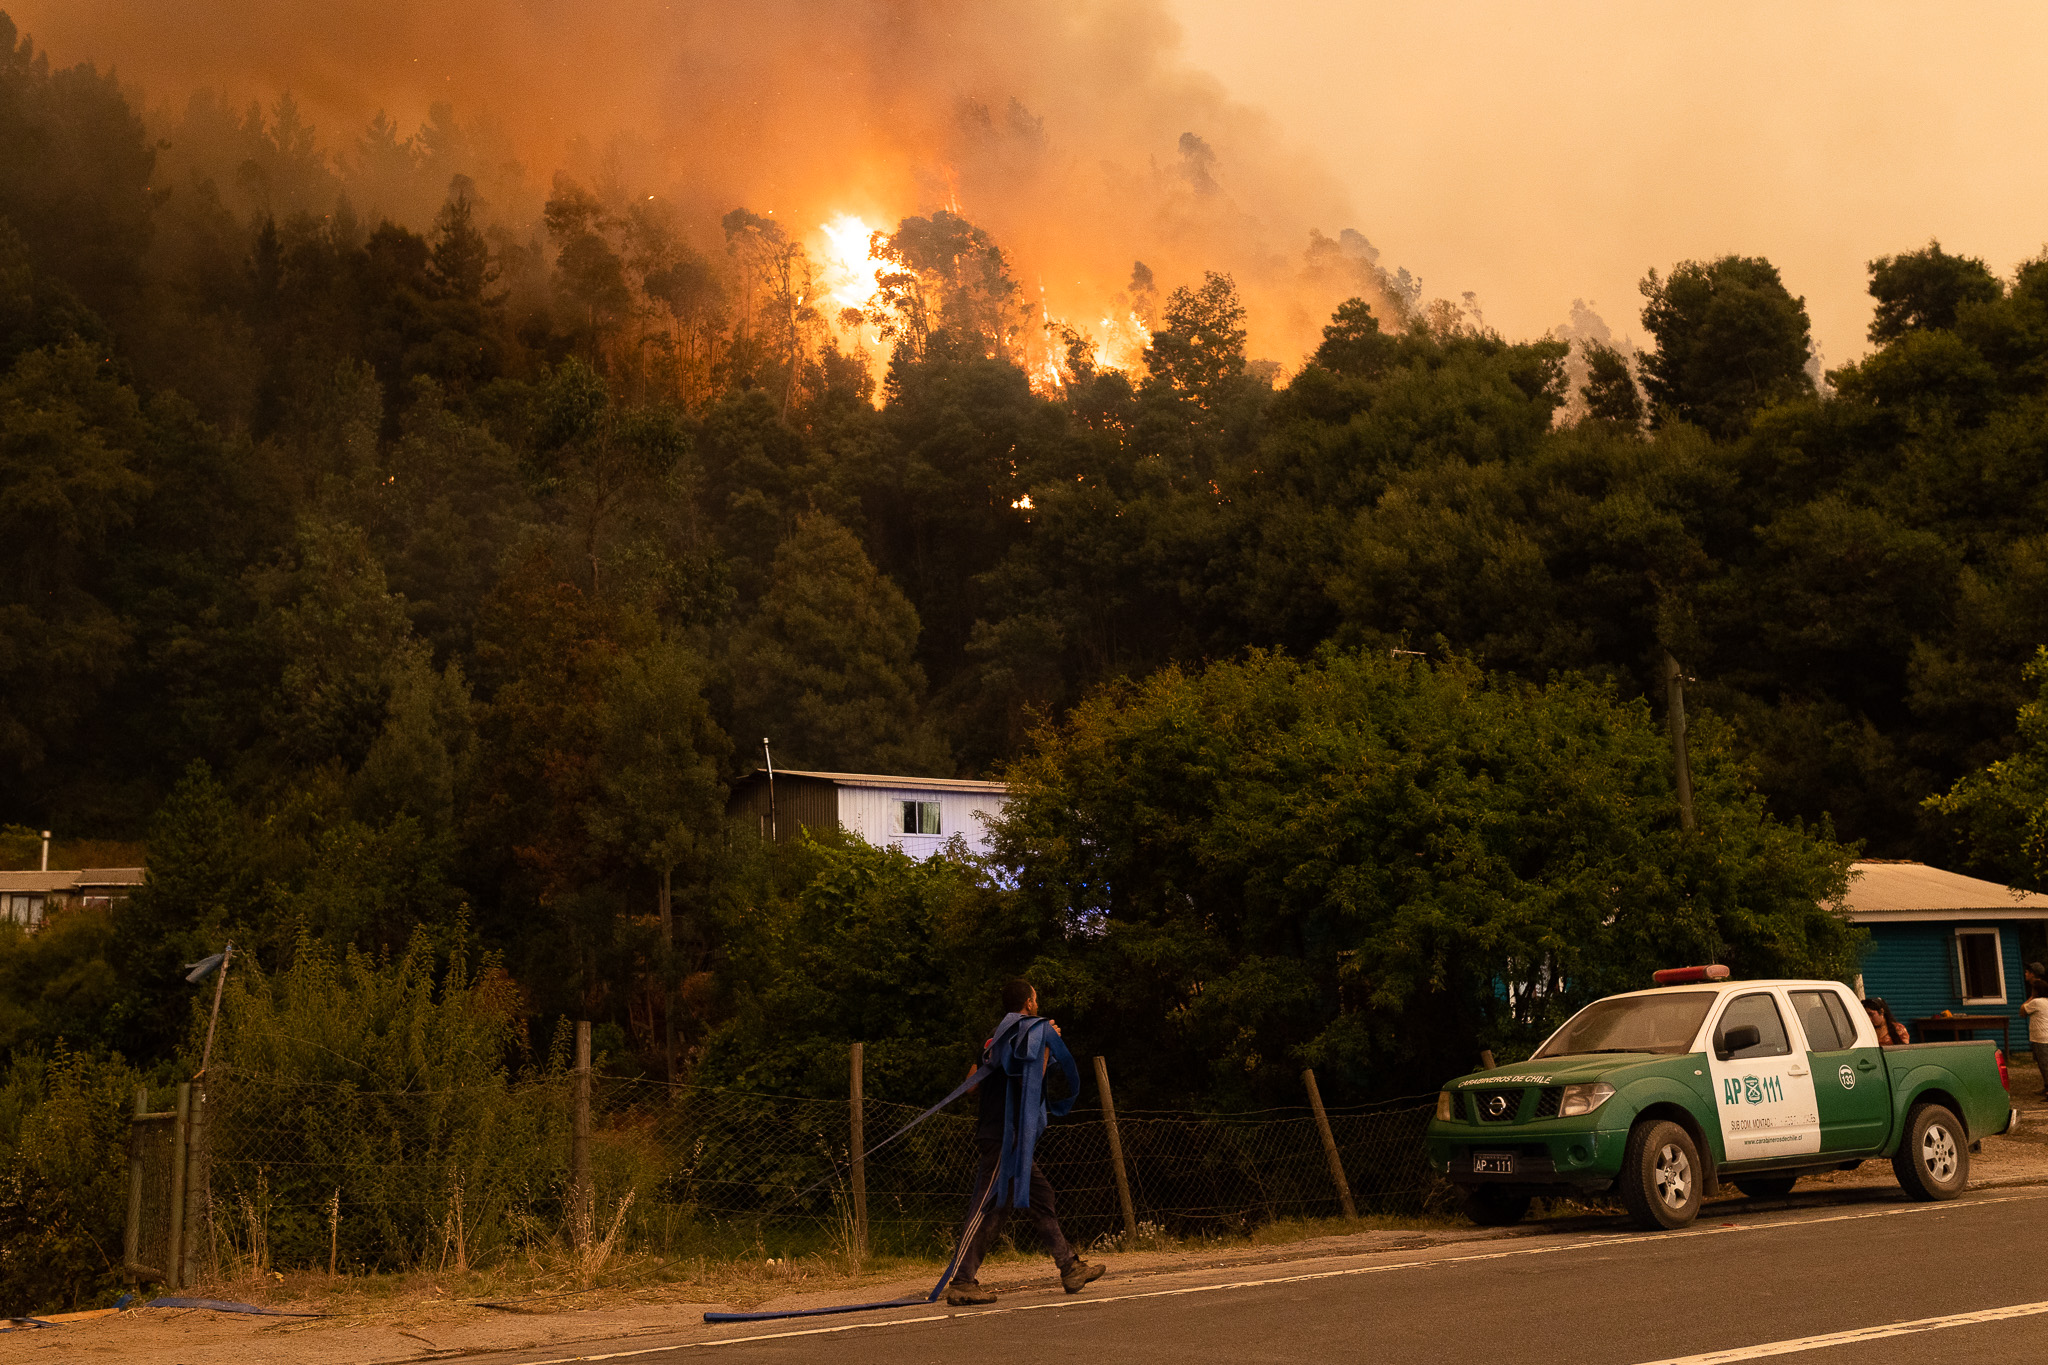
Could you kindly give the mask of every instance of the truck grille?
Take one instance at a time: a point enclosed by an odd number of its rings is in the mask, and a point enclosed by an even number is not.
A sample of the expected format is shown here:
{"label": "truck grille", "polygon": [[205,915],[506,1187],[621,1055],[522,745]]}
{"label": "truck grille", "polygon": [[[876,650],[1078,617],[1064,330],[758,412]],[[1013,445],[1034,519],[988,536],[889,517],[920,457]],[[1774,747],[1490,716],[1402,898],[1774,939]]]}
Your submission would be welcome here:
{"label": "truck grille", "polygon": [[1474,1092],[1473,1099],[1479,1121],[1483,1123],[1500,1123],[1513,1122],[1519,1115],[1524,1092],[1519,1089],[1482,1090]]}
{"label": "truck grille", "polygon": [[1532,1118],[1539,1119],[1556,1117],[1560,1109],[1562,1087],[1542,1087]]}

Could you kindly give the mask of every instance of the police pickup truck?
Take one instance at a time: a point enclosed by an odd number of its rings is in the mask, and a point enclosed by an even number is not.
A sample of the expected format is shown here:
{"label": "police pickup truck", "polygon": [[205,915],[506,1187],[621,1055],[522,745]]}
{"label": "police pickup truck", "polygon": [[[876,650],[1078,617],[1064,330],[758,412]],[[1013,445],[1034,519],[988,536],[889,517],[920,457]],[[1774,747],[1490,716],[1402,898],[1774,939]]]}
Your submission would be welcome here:
{"label": "police pickup truck", "polygon": [[1442,1090],[1425,1140],[1428,1159],[1461,1193],[1468,1216],[1482,1225],[1506,1225],[1523,1217],[1533,1196],[1617,1196],[1638,1224],[1652,1230],[1685,1227],[1723,1181],[1752,1196],[1781,1196],[1803,1177],[1886,1156],[1908,1196],[1926,1201],[1953,1198],[1966,1185],[1971,1151],[1984,1135],[2008,1132],[2017,1118],[2008,1094],[2005,1057],[1989,1041],[1880,1046],[1868,1015],[1847,988],[1836,982],[1800,980],[1732,981],[1723,966],[1658,971],[1659,988],[1604,998],[1580,1010],[1523,1063],[1459,1077]]}

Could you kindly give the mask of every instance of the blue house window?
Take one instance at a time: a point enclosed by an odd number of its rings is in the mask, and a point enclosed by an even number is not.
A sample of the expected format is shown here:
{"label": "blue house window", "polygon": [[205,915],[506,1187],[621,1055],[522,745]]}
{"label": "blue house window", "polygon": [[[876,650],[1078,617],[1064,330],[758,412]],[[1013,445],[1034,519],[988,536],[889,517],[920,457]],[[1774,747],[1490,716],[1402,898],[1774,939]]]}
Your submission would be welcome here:
{"label": "blue house window", "polygon": [[910,834],[937,835],[941,833],[940,820],[940,803],[936,801],[901,801],[901,833]]}
{"label": "blue house window", "polygon": [[2005,1004],[2007,998],[2003,972],[2000,933],[1996,928],[1969,928],[1955,930],[1955,946],[1961,997],[1964,1004]]}

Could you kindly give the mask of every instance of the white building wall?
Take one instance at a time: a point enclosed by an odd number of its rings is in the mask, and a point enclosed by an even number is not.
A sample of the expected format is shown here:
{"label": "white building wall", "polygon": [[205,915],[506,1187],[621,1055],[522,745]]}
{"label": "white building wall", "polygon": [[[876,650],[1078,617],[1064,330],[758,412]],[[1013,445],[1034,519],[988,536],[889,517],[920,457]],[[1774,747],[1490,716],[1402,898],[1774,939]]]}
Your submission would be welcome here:
{"label": "white building wall", "polygon": [[[899,848],[917,859],[931,856],[957,834],[974,854],[989,853],[987,820],[1000,813],[1006,796],[998,792],[965,792],[913,787],[876,787],[840,785],[837,790],[840,825],[873,845]],[[937,836],[904,834],[902,830],[901,802],[937,800],[941,805],[940,832]]]}

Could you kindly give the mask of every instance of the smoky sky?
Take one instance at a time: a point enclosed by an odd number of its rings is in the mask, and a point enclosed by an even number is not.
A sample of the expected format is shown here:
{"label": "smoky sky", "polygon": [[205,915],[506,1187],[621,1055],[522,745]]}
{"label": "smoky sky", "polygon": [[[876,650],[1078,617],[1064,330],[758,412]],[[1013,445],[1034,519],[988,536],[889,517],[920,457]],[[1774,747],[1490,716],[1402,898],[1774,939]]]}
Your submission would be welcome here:
{"label": "smoky sky", "polygon": [[202,88],[233,104],[291,93],[326,145],[340,152],[379,110],[411,129],[437,100],[493,126],[536,186],[563,167],[661,193],[701,224],[740,204],[808,232],[832,214],[858,213],[877,225],[948,206],[990,230],[1009,252],[1023,287],[1058,316],[1108,309],[1142,259],[1166,290],[1217,269],[1234,275],[1252,309],[1252,350],[1296,364],[1335,302],[1362,289],[1355,275],[1307,264],[1312,229],[1334,240],[1345,228],[1372,229],[1308,149],[1183,59],[1178,26],[1165,6],[1145,0],[757,0],[743,5],[639,0],[326,0],[314,5],[245,0],[169,5],[156,0],[8,0],[16,22],[58,61],[109,65],[155,109],[174,109]]}

